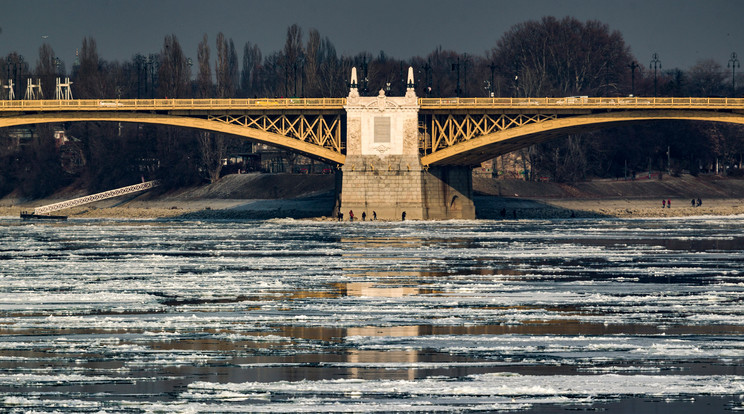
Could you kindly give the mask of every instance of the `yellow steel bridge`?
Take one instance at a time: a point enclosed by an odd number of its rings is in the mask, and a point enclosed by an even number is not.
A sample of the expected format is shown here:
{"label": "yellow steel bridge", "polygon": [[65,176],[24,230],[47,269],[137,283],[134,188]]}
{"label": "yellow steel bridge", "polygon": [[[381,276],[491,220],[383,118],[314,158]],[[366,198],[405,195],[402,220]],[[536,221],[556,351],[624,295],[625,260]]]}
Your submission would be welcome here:
{"label": "yellow steel bridge", "polygon": [[[654,120],[695,120],[744,124],[744,99],[720,98],[655,98],[647,97],[593,98],[577,96],[560,98],[422,98],[418,99],[421,161],[423,165],[474,165],[498,155],[567,134],[602,128],[613,124]],[[283,99],[243,99],[45,100],[0,101],[0,127],[45,123],[56,123],[76,121],[104,121],[145,123],[201,129],[235,135],[304,154],[332,164],[343,165],[345,161],[345,98],[287,98]]]}

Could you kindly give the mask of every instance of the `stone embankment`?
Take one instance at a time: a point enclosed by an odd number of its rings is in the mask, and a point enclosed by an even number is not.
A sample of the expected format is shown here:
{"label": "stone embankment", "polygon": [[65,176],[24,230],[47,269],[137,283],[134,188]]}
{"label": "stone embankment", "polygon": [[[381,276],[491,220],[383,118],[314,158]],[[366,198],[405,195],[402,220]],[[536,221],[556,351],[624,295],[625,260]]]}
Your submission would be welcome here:
{"label": "stone embankment", "polygon": [[[666,177],[662,179],[626,181],[620,180],[599,180],[570,184],[530,182],[515,180],[497,180],[475,176],[473,182],[477,217],[485,219],[600,217],[678,217],[712,215],[722,216],[744,214],[744,180],[715,177]],[[222,219],[313,218],[330,217],[335,201],[334,192],[335,180],[333,175],[244,174],[228,176],[216,184],[200,186],[162,193],[154,191],[148,193],[104,201],[59,212],[71,217],[148,219],[155,218]],[[0,200],[0,216],[18,216],[21,210],[32,210],[34,207],[84,195],[81,189],[68,189],[44,200],[19,200],[10,197]],[[691,200],[701,198],[701,207],[691,207]],[[671,208],[662,208],[662,200],[671,200]]]}
{"label": "stone embankment", "polygon": [[[664,177],[660,179],[612,180],[596,180],[569,184],[561,183],[527,182],[516,180],[496,180],[479,177],[474,178],[476,213],[479,218],[513,218],[515,214],[519,218],[614,217],[678,217],[712,215],[731,215],[744,214],[744,180],[709,176],[694,177],[687,175],[680,177]],[[692,200],[700,198],[702,203],[700,207],[692,207]],[[671,201],[671,207],[662,208],[662,200]]]}

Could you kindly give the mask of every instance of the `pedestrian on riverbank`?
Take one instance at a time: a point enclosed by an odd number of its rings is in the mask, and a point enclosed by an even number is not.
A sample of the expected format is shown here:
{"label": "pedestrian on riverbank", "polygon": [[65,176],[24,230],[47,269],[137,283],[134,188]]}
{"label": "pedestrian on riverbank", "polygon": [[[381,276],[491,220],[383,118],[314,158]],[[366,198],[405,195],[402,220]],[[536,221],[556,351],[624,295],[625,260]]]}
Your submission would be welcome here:
{"label": "pedestrian on riverbank", "polygon": [[404,210],[402,213],[402,221],[405,221],[406,217],[406,213]]}
{"label": "pedestrian on riverbank", "polygon": [[669,198],[667,201],[667,208],[671,208],[671,201]]}
{"label": "pedestrian on riverbank", "polygon": [[666,207],[666,201],[664,198],[662,201],[662,209]]}
{"label": "pedestrian on riverbank", "polygon": [[372,212],[373,216],[372,220],[375,221],[377,220],[377,216],[376,211],[374,211]]}
{"label": "pedestrian on riverbank", "polygon": [[698,198],[697,201],[697,207],[700,207],[702,204],[702,202],[700,198]]}
{"label": "pedestrian on riverbank", "polygon": [[362,221],[366,221],[366,212],[363,211],[362,215],[361,218],[362,216]]}
{"label": "pedestrian on riverbank", "polygon": [[352,223],[354,219],[354,217],[353,210],[350,210],[349,213],[349,218]]}
{"label": "pedestrian on riverbank", "polygon": [[337,214],[337,217],[338,221],[343,221],[343,213],[339,211]]}
{"label": "pedestrian on riverbank", "polygon": [[694,197],[691,201],[691,206],[694,207],[695,207],[695,201]]}

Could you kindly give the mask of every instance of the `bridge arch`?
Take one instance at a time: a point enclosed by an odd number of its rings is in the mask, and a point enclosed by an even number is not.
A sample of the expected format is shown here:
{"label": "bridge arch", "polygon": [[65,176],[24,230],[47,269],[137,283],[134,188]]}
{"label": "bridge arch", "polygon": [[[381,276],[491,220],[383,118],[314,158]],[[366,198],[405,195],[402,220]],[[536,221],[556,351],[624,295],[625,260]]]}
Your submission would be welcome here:
{"label": "bridge arch", "polygon": [[474,138],[423,156],[420,161],[426,166],[449,165],[476,165],[487,160],[534,144],[543,142],[569,134],[601,129],[620,124],[645,122],[655,120],[685,120],[730,123],[744,125],[744,113],[694,110],[638,110],[626,111],[601,112],[563,117],[524,125],[499,131]]}
{"label": "bridge arch", "polygon": [[50,123],[79,122],[118,122],[139,123],[182,127],[229,134],[246,138],[261,143],[300,153],[309,157],[331,164],[343,165],[345,161],[345,155],[324,147],[275,133],[240,125],[221,122],[202,118],[152,113],[126,112],[44,112],[42,113],[26,114],[9,117],[0,117],[0,128],[24,125]]}

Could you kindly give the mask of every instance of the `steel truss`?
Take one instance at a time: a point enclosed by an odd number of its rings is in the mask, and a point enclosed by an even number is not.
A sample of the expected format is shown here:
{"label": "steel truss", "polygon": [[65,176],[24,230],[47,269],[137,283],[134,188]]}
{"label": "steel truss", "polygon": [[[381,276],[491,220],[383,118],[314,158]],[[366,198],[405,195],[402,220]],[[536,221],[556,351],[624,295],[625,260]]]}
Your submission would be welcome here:
{"label": "steel truss", "polygon": [[428,125],[429,129],[423,136],[427,137],[423,140],[422,147],[424,154],[431,154],[435,152],[478,137],[529,124],[535,124],[557,119],[558,115],[554,113],[520,114],[430,114],[424,125]]}
{"label": "steel truss", "polygon": [[208,120],[258,129],[267,132],[273,133],[307,142],[341,153],[343,149],[342,138],[342,123],[340,114],[327,115],[299,114],[290,115],[286,114],[247,114],[245,115],[222,115],[208,116]]}

